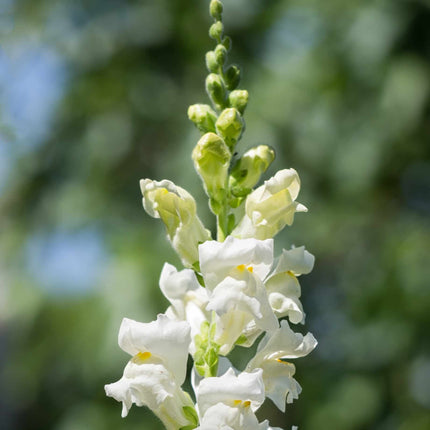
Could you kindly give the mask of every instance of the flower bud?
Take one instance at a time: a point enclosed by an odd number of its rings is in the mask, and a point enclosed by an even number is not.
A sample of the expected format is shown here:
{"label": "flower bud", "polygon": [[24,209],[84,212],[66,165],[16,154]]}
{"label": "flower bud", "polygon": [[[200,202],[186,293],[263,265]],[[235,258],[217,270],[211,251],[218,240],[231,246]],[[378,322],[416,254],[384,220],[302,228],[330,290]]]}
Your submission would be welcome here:
{"label": "flower bud", "polygon": [[208,51],[205,56],[206,64],[206,66],[209,72],[213,73],[217,73],[219,66],[217,60],[217,58],[214,51]]}
{"label": "flower bud", "polygon": [[244,128],[244,121],[239,111],[233,108],[227,108],[221,113],[216,122],[216,129],[219,135],[224,138],[225,141],[231,150],[233,148],[236,142],[240,137]]}
{"label": "flower bud", "polygon": [[222,41],[222,44],[226,47],[227,51],[230,51],[232,45],[232,41],[230,37],[229,36],[225,36]]}
{"label": "flower bud", "polygon": [[225,77],[226,85],[227,89],[231,91],[235,89],[236,89],[240,82],[241,74],[240,70],[237,66],[233,65],[232,65],[227,68],[227,69],[225,73]]}
{"label": "flower bud", "polygon": [[226,94],[224,86],[220,76],[214,73],[212,73],[207,76],[206,81],[206,90],[210,98],[214,104],[217,108],[222,109],[225,103]]}
{"label": "flower bud", "polygon": [[260,179],[261,175],[265,172],[274,159],[275,155],[274,151],[266,145],[261,145],[248,151],[247,151],[236,163],[232,170],[229,181],[232,194],[237,197],[243,197],[250,193],[254,186]]}
{"label": "flower bud", "polygon": [[207,193],[212,200],[214,200],[214,204],[212,209],[216,211],[217,206],[216,203],[222,201],[225,195],[226,182],[231,156],[231,154],[223,139],[214,133],[206,133],[198,142],[192,153],[192,157],[196,169],[203,181]]}
{"label": "flower bud", "polygon": [[227,50],[224,45],[220,44],[218,44],[215,50],[215,55],[218,65],[223,66],[225,63],[227,56]]}
{"label": "flower bud", "polygon": [[210,232],[205,229],[196,213],[196,204],[192,196],[184,189],[167,180],[163,180],[159,182],[146,179],[140,181],[140,185],[143,196],[143,204],[144,208],[149,215],[155,218],[161,218],[166,227],[169,239],[173,247],[180,257],[183,263],[186,267],[192,267],[198,260],[198,244],[210,239]]}
{"label": "flower bud", "polygon": [[243,114],[247,106],[248,102],[248,92],[245,90],[233,90],[229,95],[229,105],[234,108],[235,108],[242,114]]}
{"label": "flower bud", "polygon": [[213,18],[217,20],[221,20],[222,13],[223,9],[223,7],[222,3],[218,0],[212,0],[210,3],[210,14]]}
{"label": "flower bud", "polygon": [[217,119],[216,113],[213,110],[209,105],[201,104],[196,104],[190,106],[188,110],[188,117],[196,126],[202,133],[215,132],[215,123]]}
{"label": "flower bud", "polygon": [[209,30],[209,36],[213,39],[217,41],[220,41],[223,35],[224,27],[221,21],[218,21],[211,25],[211,26]]}

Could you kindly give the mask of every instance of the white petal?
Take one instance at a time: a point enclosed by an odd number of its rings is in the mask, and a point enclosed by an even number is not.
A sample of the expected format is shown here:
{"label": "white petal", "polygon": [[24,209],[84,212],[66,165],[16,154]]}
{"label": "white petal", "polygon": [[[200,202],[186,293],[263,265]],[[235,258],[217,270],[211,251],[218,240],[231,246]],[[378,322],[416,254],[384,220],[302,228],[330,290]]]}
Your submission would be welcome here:
{"label": "white petal", "polygon": [[123,407],[122,416],[125,417],[133,403],[139,406],[147,406],[153,410],[157,409],[160,405],[167,397],[172,396],[177,388],[174,379],[163,365],[157,364],[151,364],[139,365],[131,361],[125,366],[124,375],[119,381],[104,386],[107,395],[114,398],[115,400],[123,402]]}
{"label": "white petal", "polygon": [[270,277],[265,284],[269,302],[277,317],[280,318],[284,316],[288,316],[291,322],[296,323],[304,322],[304,313],[299,298],[301,294],[300,285],[295,275],[289,272],[280,272]]}
{"label": "white petal", "polygon": [[167,299],[171,300],[174,299],[180,299],[182,300],[187,292],[201,288],[193,270],[189,269],[185,269],[178,272],[174,266],[168,263],[165,263],[162,270],[159,283],[161,290]]}
{"label": "white petal", "polygon": [[317,342],[311,333],[309,333],[304,336],[302,334],[293,332],[290,328],[287,321],[283,320],[281,323],[281,327],[274,331],[266,334],[260,343],[256,355],[250,362],[252,368],[259,367],[264,360],[274,360],[284,358],[296,358],[308,355],[316,346]]}
{"label": "white petal", "polygon": [[295,367],[292,363],[273,361],[266,361],[263,365],[263,379],[266,392],[266,396],[270,398],[281,411],[285,413],[285,402],[290,403],[297,399],[301,391],[301,388],[297,381],[293,378],[295,371]]}
{"label": "white petal", "polygon": [[191,354],[195,354],[194,336],[200,333],[202,322],[210,320],[210,312],[205,310],[208,302],[208,290],[200,286],[193,270],[187,269],[178,272],[174,266],[166,263],[163,268],[160,278],[160,287],[166,298],[170,301],[171,305],[166,311],[166,315],[171,319],[189,322],[191,329],[191,342],[189,350]]}
{"label": "white petal", "polygon": [[254,370],[253,372],[243,372],[236,377],[234,369],[229,369],[222,377],[212,377],[204,379],[200,384],[198,389],[197,398],[200,413],[204,415],[208,408],[221,402],[229,406],[233,406],[239,401],[243,402],[250,401],[250,408],[254,411],[263,403],[265,396],[261,369]]}
{"label": "white petal", "polygon": [[211,294],[207,308],[209,310],[213,310],[219,315],[232,311],[238,310],[250,314],[255,321],[257,326],[266,330],[274,330],[279,326],[276,318],[269,303],[266,291],[261,281],[250,273],[246,271],[244,280],[239,280],[229,277],[225,278],[220,284],[218,284]]}
{"label": "white petal", "polygon": [[300,246],[302,247],[293,248],[289,250],[284,249],[278,261],[276,268],[273,273],[273,274],[290,271],[297,276],[303,274],[307,274],[311,272],[314,266],[315,258],[312,254],[305,250],[305,246]]}
{"label": "white petal", "polygon": [[167,369],[174,375],[178,383],[181,385],[185,378],[188,353],[189,346],[191,341],[190,334],[190,327],[187,322],[177,321],[172,321],[165,315],[159,314],[156,321],[149,323],[141,323],[130,319],[124,318],[120,328],[119,337],[119,345],[125,351],[134,356],[138,353],[147,351],[156,356],[161,358],[165,364]]}
{"label": "white petal", "polygon": [[245,202],[245,210],[246,214],[233,231],[231,236],[243,238],[253,237],[261,240],[271,238],[287,225],[291,225],[293,223],[295,211],[306,211],[305,207],[295,201],[300,189],[300,181],[297,172],[293,169],[285,169],[278,172],[261,186],[248,195]]}
{"label": "white petal", "polygon": [[195,430],[268,430],[268,422],[267,420],[262,423],[258,423],[258,420],[254,413],[250,408],[244,407],[230,407],[222,403],[218,403],[207,410],[202,420],[200,426]]}
{"label": "white petal", "polygon": [[254,274],[263,280],[268,273],[273,262],[273,240],[270,239],[262,241],[254,239],[237,239],[230,236],[224,242],[208,241],[199,246],[200,266],[206,285],[209,289],[213,289],[217,284],[230,274],[232,270],[241,265],[251,266]]}

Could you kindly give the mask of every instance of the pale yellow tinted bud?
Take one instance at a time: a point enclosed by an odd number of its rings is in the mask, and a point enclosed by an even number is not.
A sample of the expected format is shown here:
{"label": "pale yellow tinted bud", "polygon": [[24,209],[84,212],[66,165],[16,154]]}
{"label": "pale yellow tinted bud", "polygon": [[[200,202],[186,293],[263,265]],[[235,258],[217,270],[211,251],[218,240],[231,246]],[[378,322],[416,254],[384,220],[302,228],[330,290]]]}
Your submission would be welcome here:
{"label": "pale yellow tinted bud", "polygon": [[219,202],[224,198],[226,190],[226,183],[231,154],[225,142],[217,135],[213,133],[206,133],[199,141],[193,151],[192,156],[195,167],[202,179],[209,197]]}
{"label": "pale yellow tinted bud", "polygon": [[271,238],[274,236],[287,225],[292,225],[295,212],[304,212],[308,209],[301,204],[295,201],[300,189],[300,181],[297,172],[293,169],[285,169],[275,173],[277,174],[247,196],[245,203],[245,215],[239,224],[232,233],[232,236],[240,238],[248,238],[253,237],[260,240]]}
{"label": "pale yellow tinted bud", "polygon": [[216,128],[219,135],[223,137],[223,138],[231,150],[237,141],[240,137],[244,129],[245,124],[243,119],[241,115],[237,109],[233,108],[227,108],[221,113],[216,122]]}
{"label": "pale yellow tinted bud", "polygon": [[184,189],[167,180],[163,180],[159,182],[148,179],[140,180],[140,185],[143,197],[143,204],[144,208],[149,215],[155,218],[161,218],[167,229],[168,237],[171,242],[173,247],[181,258],[185,266],[192,267],[198,260],[198,244],[210,239],[210,232],[206,230],[197,216],[196,211],[196,204],[193,197]]}
{"label": "pale yellow tinted bud", "polygon": [[238,197],[246,196],[260,179],[261,175],[265,172],[274,159],[275,155],[274,151],[266,145],[261,145],[247,151],[237,162],[233,168],[230,177],[229,183],[232,194]]}

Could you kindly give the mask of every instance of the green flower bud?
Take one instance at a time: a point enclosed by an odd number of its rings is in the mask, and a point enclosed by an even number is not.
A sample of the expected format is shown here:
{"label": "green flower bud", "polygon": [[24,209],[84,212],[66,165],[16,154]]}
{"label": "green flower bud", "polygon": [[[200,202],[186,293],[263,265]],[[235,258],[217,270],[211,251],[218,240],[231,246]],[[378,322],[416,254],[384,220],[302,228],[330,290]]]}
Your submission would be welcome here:
{"label": "green flower bud", "polygon": [[222,201],[225,195],[226,182],[231,156],[231,154],[224,140],[214,133],[206,133],[198,142],[192,153],[192,157],[196,169],[203,181],[208,196],[216,202]]}
{"label": "green flower bud", "polygon": [[220,44],[218,44],[215,50],[215,55],[217,63],[221,66],[223,66],[225,63],[227,56],[227,50],[224,45]]}
{"label": "green flower bud", "polygon": [[210,14],[213,18],[217,20],[221,20],[222,15],[223,7],[222,3],[218,0],[212,0],[210,3],[210,9],[209,7],[210,13]]}
{"label": "green flower bud", "polygon": [[213,39],[217,41],[220,41],[223,35],[224,27],[221,21],[218,21],[211,25],[211,26],[209,30],[209,36]]}
{"label": "green flower bud", "polygon": [[243,119],[241,115],[237,109],[233,108],[227,108],[221,113],[216,122],[216,129],[219,135],[223,137],[230,149],[232,149],[237,141],[240,137],[244,129],[245,124]]}
{"label": "green flower bud", "polygon": [[245,90],[233,90],[229,95],[229,104],[230,106],[235,108],[242,114],[243,114],[247,106],[248,102],[248,92]]}
{"label": "green flower bud", "polygon": [[225,36],[222,41],[222,44],[226,47],[227,51],[230,51],[232,45],[232,41],[230,37],[229,36]]}
{"label": "green flower bud", "polygon": [[217,60],[217,58],[214,51],[208,51],[206,54],[205,58],[206,60],[206,66],[209,72],[212,73],[217,73],[219,66]]}
{"label": "green flower bud", "polygon": [[240,69],[236,66],[232,65],[226,70],[225,74],[225,78],[226,84],[227,89],[231,91],[235,89],[239,85],[240,81],[241,75]]}
{"label": "green flower bud", "polygon": [[210,98],[214,104],[218,109],[222,109],[225,105],[226,91],[220,76],[214,73],[212,73],[207,76],[206,81],[206,90]]}
{"label": "green flower bud", "polygon": [[209,105],[201,104],[194,104],[189,107],[188,112],[188,117],[196,126],[202,133],[215,132],[215,123],[217,119],[216,113],[213,110]]}
{"label": "green flower bud", "polygon": [[232,194],[237,197],[244,197],[252,191],[252,189],[259,180],[262,175],[273,161],[275,157],[274,150],[266,145],[261,145],[247,151],[236,163],[233,168],[229,179],[229,183]]}

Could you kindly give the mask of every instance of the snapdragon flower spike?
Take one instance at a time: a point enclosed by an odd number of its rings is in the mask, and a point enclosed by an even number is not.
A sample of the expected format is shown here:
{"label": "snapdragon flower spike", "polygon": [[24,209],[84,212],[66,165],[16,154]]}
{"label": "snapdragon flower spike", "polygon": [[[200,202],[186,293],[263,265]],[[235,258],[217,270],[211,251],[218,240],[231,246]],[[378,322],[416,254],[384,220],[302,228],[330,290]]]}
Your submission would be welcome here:
{"label": "snapdragon flower spike", "polygon": [[187,321],[191,329],[191,341],[189,351],[194,356],[196,349],[194,340],[196,335],[200,334],[202,323],[210,321],[212,312],[205,310],[209,300],[207,290],[200,285],[193,270],[187,269],[179,271],[172,265],[165,263],[160,278],[160,288],[165,297],[170,301],[171,305],[166,311],[166,315],[173,320],[182,321]]}
{"label": "snapdragon flower spike", "polygon": [[106,394],[123,403],[122,416],[126,416],[133,403],[139,406],[147,406],[159,417],[168,430],[190,425],[189,416],[194,407],[192,400],[180,387],[185,378],[187,357],[190,340],[190,328],[188,323],[173,321],[163,314],[159,314],[156,321],[146,324],[125,318],[121,324],[118,341],[121,348],[133,356],[125,367],[123,376],[119,381],[105,386]]}
{"label": "snapdragon flower spike", "polygon": [[249,371],[253,369],[262,369],[265,388],[267,397],[271,399],[281,411],[285,412],[285,402],[292,403],[294,399],[297,399],[301,391],[301,387],[293,377],[295,370],[295,366],[291,363],[282,360],[287,359],[293,359],[306,356],[316,347],[317,342],[310,332],[304,336],[299,333],[294,333],[290,328],[287,321],[283,320],[280,327],[276,330],[265,335],[259,344],[256,355],[251,359],[246,368]]}
{"label": "snapdragon flower spike", "polygon": [[306,212],[307,208],[303,205],[295,201],[299,193],[300,187],[300,180],[297,172],[293,169],[285,169],[278,172],[270,179],[247,196],[245,202],[245,215],[236,227],[232,232],[232,236],[240,238],[254,238],[262,240],[274,237],[280,231],[287,225],[292,225],[295,212]]}
{"label": "snapdragon flower spike", "polygon": [[161,218],[166,227],[169,239],[173,247],[180,257],[183,263],[187,267],[192,267],[198,264],[198,244],[210,239],[210,232],[206,230],[198,217],[196,213],[196,204],[194,199],[187,191],[168,180],[163,180],[159,182],[148,179],[140,180],[140,185],[143,197],[143,207],[149,215],[155,218]]}

